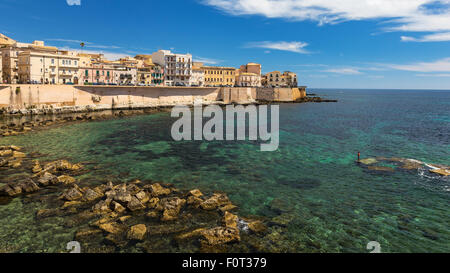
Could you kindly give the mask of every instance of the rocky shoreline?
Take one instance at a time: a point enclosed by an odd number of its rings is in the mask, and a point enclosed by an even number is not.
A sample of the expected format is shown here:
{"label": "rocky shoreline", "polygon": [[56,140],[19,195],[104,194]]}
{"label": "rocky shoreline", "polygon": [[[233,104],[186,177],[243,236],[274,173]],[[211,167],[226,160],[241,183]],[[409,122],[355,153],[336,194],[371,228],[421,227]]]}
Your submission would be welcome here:
{"label": "rocky shoreline", "polygon": [[[64,160],[48,162],[40,162],[34,153],[27,154],[22,148],[12,145],[0,147],[0,172],[4,174],[0,180],[0,205],[6,205],[15,198],[25,198],[43,204],[45,208],[36,211],[35,222],[44,223],[56,217],[63,217],[66,228],[77,228],[72,240],[78,241],[87,252],[126,252],[132,249],[142,252],[166,252],[175,246],[179,252],[285,252],[291,249],[281,244],[287,225],[293,218],[281,204],[281,200],[274,200],[272,205],[280,210],[280,215],[271,219],[264,219],[260,217],[242,217],[238,215],[238,207],[232,203],[225,193],[218,192],[210,193],[202,193],[200,189],[184,190],[177,189],[172,185],[161,182],[136,180],[123,183],[110,182],[98,185],[80,185],[79,176],[90,172],[82,163],[74,164]],[[20,177],[11,180],[7,177],[14,173],[21,173]]]}

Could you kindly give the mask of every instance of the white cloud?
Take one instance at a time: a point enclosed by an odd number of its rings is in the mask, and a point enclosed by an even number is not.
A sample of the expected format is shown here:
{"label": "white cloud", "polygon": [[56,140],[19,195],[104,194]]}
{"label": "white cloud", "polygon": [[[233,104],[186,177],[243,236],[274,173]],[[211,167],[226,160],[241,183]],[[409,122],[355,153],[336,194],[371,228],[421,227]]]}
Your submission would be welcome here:
{"label": "white cloud", "polygon": [[119,49],[122,47],[111,45],[101,45],[90,42],[79,40],[66,39],[56,38],[52,38],[50,39],[46,39],[46,41],[52,41],[66,43],[74,43],[80,45],[78,44],[84,43],[86,48],[90,48],[107,49]]}
{"label": "white cloud", "polygon": [[450,74],[418,74],[415,76],[424,77],[450,77]]}
{"label": "white cloud", "polygon": [[331,68],[333,69],[329,69],[322,71],[328,73],[332,73],[346,75],[359,75],[364,73],[355,68]]}
{"label": "white cloud", "polygon": [[[116,60],[130,56],[131,55],[123,52],[120,52],[102,51],[88,50],[82,50],[83,53],[98,54],[104,54],[105,58],[109,60]],[[65,50],[79,52],[81,52],[80,48],[63,47],[60,49]]]}
{"label": "white cloud", "polygon": [[450,72],[450,58],[446,58],[432,62],[421,62],[409,64],[400,65],[398,64],[391,64],[385,65],[388,67],[392,69],[405,71],[420,72],[428,73],[445,72]]}
{"label": "white cloud", "polygon": [[384,28],[388,31],[421,32],[444,33],[450,31],[450,0],[338,0],[228,0],[202,0],[207,5],[212,6],[229,14],[237,16],[242,15],[257,15],[269,18],[282,18],[297,21],[303,21],[307,20],[317,22],[321,25],[326,24],[336,24],[344,21],[357,20],[364,20],[379,19],[390,25]]}
{"label": "white cloud", "polygon": [[81,0],[66,0],[67,4],[70,6],[75,6],[73,5],[80,6],[81,6]]}
{"label": "white cloud", "polygon": [[197,57],[193,57],[193,61],[197,62],[201,62],[205,64],[208,64],[213,65],[221,63],[223,61],[209,58]]}
{"label": "white cloud", "polygon": [[433,42],[450,41],[450,32],[447,32],[443,33],[438,33],[422,36],[424,37],[418,38],[406,36],[402,36],[401,39],[402,41],[407,42]]}
{"label": "white cloud", "polygon": [[294,41],[292,42],[281,41],[277,42],[266,41],[262,42],[257,42],[247,43],[244,47],[251,48],[262,48],[276,50],[284,51],[288,51],[298,53],[305,54],[309,53],[308,51],[304,49],[308,44],[307,43]]}

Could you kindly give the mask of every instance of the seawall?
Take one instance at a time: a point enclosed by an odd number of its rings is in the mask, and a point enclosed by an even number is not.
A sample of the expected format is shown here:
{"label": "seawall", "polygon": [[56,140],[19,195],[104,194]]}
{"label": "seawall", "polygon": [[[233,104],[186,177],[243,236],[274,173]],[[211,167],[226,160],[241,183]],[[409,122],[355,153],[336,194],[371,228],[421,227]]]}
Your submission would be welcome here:
{"label": "seawall", "polygon": [[227,104],[234,103],[241,104],[254,103],[259,101],[266,102],[291,102],[306,96],[306,88],[234,88],[212,87],[145,87],[123,86],[83,86],[61,85],[0,85],[0,108],[3,114],[30,114],[53,113],[97,111],[111,109],[133,109],[170,106],[183,104],[190,105],[200,101],[206,104]]}

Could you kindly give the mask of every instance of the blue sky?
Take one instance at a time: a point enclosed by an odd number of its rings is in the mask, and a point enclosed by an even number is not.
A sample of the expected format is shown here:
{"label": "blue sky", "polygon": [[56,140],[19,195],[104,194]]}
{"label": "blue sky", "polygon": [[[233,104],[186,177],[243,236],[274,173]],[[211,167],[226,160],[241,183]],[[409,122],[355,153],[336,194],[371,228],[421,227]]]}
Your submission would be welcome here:
{"label": "blue sky", "polygon": [[249,62],[260,62],[263,66],[263,72],[291,70],[299,74],[300,84],[315,88],[387,88],[450,89],[450,0],[282,0],[126,0],[0,0],[2,15],[0,19],[0,32],[18,41],[29,42],[42,39],[49,45],[78,50],[80,41],[86,42],[85,51],[102,52],[111,59],[126,55],[149,54],[159,49],[171,49],[176,52],[193,54],[194,59],[213,65],[237,66]]}

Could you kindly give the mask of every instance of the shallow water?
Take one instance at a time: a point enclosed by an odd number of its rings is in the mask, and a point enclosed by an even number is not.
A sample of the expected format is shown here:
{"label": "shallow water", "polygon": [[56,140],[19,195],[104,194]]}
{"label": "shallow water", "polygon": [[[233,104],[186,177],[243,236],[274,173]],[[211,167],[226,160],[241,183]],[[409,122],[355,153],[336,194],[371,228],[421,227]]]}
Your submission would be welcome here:
{"label": "shallow water", "polygon": [[[396,171],[391,174],[369,171],[355,164],[356,154],[360,150],[363,158],[379,156],[409,158],[431,163],[450,165],[450,91],[329,90],[309,90],[324,97],[338,99],[339,103],[307,104],[280,104],[280,149],[275,152],[260,152],[258,142],[173,142],[169,132],[174,121],[169,112],[96,122],[78,123],[19,136],[0,139],[0,144],[14,144],[42,154],[41,160],[67,159],[73,162],[89,162],[90,172],[81,177],[83,184],[97,184],[112,180],[148,179],[172,183],[182,189],[198,188],[204,191],[222,191],[227,193],[232,201],[239,206],[239,215],[255,215],[273,218],[283,212],[294,217],[284,231],[279,247],[279,251],[310,252],[368,252],[365,247],[369,241],[379,241],[383,252],[450,252],[450,183],[448,179],[422,176],[419,171]],[[75,229],[63,227],[62,219],[56,218],[37,221],[34,216],[41,203],[35,203],[24,198],[17,198],[5,205],[0,206],[0,247],[10,247],[22,251],[64,251],[66,242],[72,241]]]}

